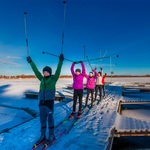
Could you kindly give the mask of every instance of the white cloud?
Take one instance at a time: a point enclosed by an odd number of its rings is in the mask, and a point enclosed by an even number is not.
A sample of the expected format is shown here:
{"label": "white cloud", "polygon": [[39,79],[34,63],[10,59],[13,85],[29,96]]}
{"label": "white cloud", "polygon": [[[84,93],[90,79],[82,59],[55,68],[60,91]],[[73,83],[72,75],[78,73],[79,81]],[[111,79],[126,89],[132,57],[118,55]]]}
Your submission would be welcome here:
{"label": "white cloud", "polygon": [[3,64],[7,64],[15,66],[22,66],[18,63],[16,63],[12,61],[2,60],[0,58],[0,63]]}
{"label": "white cloud", "polygon": [[6,58],[11,59],[23,59],[21,57],[11,56],[6,56]]}

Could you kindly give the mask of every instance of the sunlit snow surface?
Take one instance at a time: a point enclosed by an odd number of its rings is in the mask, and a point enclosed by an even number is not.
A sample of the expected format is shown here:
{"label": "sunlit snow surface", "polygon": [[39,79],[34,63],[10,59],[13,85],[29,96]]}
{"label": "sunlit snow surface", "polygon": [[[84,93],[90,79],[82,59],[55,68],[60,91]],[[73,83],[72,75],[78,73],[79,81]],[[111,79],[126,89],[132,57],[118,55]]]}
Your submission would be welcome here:
{"label": "sunlit snow surface", "polygon": [[[48,149],[59,150],[92,150],[90,149],[98,150],[102,150],[106,149],[111,129],[115,126],[119,130],[134,129],[150,129],[150,120],[147,120],[145,116],[149,114],[149,110],[136,110],[136,112],[124,112],[124,116],[118,115],[117,110],[119,100],[130,101],[137,101],[150,100],[150,95],[141,93],[140,96],[121,96],[122,88],[120,87],[127,83],[136,82],[150,82],[150,78],[122,78],[118,79],[117,78],[113,79],[107,79],[108,82],[112,80],[113,84],[109,86],[106,86],[106,97],[97,106],[97,101],[92,110],[80,119],[75,126],[71,129],[69,133],[65,134]],[[39,86],[39,81],[36,79],[22,79],[18,80],[0,80],[0,131],[5,129],[12,128],[0,134],[0,150],[19,150],[23,149],[27,150],[31,150],[32,146],[37,139],[40,135],[40,126],[39,117],[33,118],[33,116],[26,112],[23,108],[27,108],[33,112],[38,115],[38,100],[34,99],[26,99],[24,93],[25,91],[29,91],[38,92]],[[72,99],[68,98],[63,102],[55,102],[55,111],[54,115],[55,121],[55,125],[59,124],[62,121],[69,115],[72,110]],[[73,96],[73,91],[66,88],[67,86],[71,86],[72,82],[72,79],[59,79],[57,83],[57,93],[62,95]],[[84,93],[83,104],[86,96],[86,90]],[[127,117],[130,113],[131,117]],[[139,115],[134,115],[134,113]]]}

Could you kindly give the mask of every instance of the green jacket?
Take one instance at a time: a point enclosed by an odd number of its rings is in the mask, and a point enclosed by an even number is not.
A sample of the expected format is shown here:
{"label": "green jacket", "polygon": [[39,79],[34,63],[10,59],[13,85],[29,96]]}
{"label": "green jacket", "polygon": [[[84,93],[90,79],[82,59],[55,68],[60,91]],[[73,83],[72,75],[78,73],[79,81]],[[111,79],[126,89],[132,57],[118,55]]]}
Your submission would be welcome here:
{"label": "green jacket", "polygon": [[36,76],[40,81],[39,99],[42,100],[53,100],[55,99],[55,95],[56,83],[59,77],[61,70],[63,62],[64,61],[59,61],[59,63],[58,63],[56,71],[54,75],[51,75],[51,77],[46,79],[39,71],[33,61],[30,64],[34,73]]}

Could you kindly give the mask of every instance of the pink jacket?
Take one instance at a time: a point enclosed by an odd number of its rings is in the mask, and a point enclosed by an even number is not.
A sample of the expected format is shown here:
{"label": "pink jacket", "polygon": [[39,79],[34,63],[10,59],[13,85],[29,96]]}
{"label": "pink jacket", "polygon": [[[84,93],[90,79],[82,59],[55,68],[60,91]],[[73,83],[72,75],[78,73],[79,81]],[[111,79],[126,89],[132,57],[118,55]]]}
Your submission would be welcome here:
{"label": "pink jacket", "polygon": [[82,73],[78,75],[75,74],[74,69],[75,64],[73,62],[71,67],[71,71],[73,78],[73,89],[83,89],[83,79],[85,75],[85,67],[83,62],[81,63],[82,69]]}
{"label": "pink jacket", "polygon": [[98,73],[95,71],[94,72],[94,76],[92,77],[88,76],[90,75],[86,75],[84,76],[88,79],[87,80],[86,88],[93,89],[94,89],[95,85],[95,81]]}

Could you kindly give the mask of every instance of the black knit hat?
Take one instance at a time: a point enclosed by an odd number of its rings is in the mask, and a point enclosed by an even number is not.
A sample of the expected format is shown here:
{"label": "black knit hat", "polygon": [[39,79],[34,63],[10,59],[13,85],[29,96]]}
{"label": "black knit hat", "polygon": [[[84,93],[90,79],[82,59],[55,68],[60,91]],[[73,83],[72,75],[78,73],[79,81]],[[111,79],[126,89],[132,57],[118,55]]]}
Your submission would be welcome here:
{"label": "black knit hat", "polygon": [[80,69],[76,69],[75,72],[80,72],[81,74],[81,70]]}
{"label": "black knit hat", "polygon": [[49,72],[50,76],[52,74],[52,70],[49,66],[45,66],[43,69],[43,73],[45,71]]}

